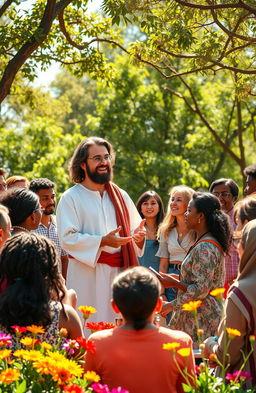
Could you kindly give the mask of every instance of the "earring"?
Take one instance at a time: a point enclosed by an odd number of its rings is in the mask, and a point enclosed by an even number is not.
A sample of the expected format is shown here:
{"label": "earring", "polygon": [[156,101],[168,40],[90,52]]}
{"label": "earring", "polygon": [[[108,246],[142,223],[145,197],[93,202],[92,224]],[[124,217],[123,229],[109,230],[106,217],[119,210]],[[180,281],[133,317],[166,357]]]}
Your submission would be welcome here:
{"label": "earring", "polygon": [[198,220],[198,223],[200,223],[200,217]]}

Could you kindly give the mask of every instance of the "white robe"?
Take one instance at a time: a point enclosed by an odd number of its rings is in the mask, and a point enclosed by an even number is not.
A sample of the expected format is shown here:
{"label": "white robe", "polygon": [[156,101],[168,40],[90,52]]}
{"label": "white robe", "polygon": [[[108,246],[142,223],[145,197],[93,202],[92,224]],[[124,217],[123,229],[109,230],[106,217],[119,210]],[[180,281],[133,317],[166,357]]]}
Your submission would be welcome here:
{"label": "white robe", "polygon": [[[56,214],[57,222],[57,226],[62,248],[73,257],[69,259],[68,273],[67,278],[67,286],[76,290],[78,298],[78,305],[88,305],[93,306],[97,309],[97,313],[90,317],[89,321],[100,322],[98,321],[113,322],[116,316],[113,311],[110,304],[111,296],[111,284],[114,278],[119,272],[121,268],[111,267],[105,264],[97,264],[98,258],[102,250],[112,254],[120,251],[120,248],[104,247],[100,247],[101,240],[103,236],[117,228],[116,217],[114,207],[106,191],[105,190],[102,197],[99,192],[90,190],[79,184],[77,184],[66,191],[62,196],[58,205]],[[125,191],[120,190],[124,198],[130,215],[131,232],[141,223],[141,218],[132,200]],[[141,251],[135,244],[135,250],[139,256],[143,254],[143,248]]]}

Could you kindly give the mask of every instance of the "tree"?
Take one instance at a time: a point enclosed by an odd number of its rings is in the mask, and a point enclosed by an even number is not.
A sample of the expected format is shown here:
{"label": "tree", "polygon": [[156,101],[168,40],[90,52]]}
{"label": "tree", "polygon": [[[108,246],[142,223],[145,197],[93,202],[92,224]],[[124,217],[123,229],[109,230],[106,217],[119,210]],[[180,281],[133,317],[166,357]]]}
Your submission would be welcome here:
{"label": "tree", "polygon": [[[250,126],[254,127],[255,112],[253,106],[255,107],[255,76],[256,72],[255,61],[256,30],[255,17],[256,13],[255,2],[250,0],[238,1],[233,0],[225,2],[221,1],[196,0],[192,2],[180,0],[155,1],[139,0],[132,1],[114,0],[104,0],[104,9],[112,18],[114,22],[119,23],[121,19],[128,23],[135,23],[144,33],[142,39],[135,42],[130,42],[123,50],[128,52],[135,64],[144,64],[153,67],[166,81],[166,91],[178,97],[184,101],[192,113],[199,118],[201,123],[206,126],[210,134],[223,150],[224,157],[226,153],[240,168],[241,175],[246,164],[244,136],[246,131]],[[203,110],[195,92],[207,80],[214,81],[217,77],[228,80],[233,79],[233,108],[230,112],[230,123],[236,113],[237,119],[236,128],[230,134],[230,124],[223,134],[218,129],[214,128],[208,112]],[[174,79],[179,80],[180,84],[175,90],[167,85]],[[249,101],[250,120],[244,122],[243,114],[248,108]],[[198,81],[191,84],[190,75],[195,75]]]}
{"label": "tree", "polygon": [[28,10],[20,7],[20,0],[6,0],[0,8],[1,23],[0,28],[0,39],[1,43],[0,54],[1,67],[0,88],[0,104],[9,93],[17,74],[20,70],[26,78],[32,80],[35,76],[38,65],[45,70],[54,60],[70,69],[76,74],[82,76],[86,71],[94,78],[109,78],[112,72],[112,67],[107,61],[99,46],[100,41],[118,45],[119,38],[117,29],[112,29],[110,18],[104,18],[96,14],[87,15],[87,0],[51,0],[43,1],[35,0]]}
{"label": "tree", "polygon": [[[130,44],[128,51],[137,59],[154,67],[164,78],[168,79],[199,72],[217,73],[222,70],[228,70],[237,75],[256,75],[255,58],[255,50],[256,40],[255,36],[256,28],[255,20],[256,9],[254,0],[229,0],[225,1],[219,0],[212,1],[206,0],[195,0],[191,1],[179,0],[168,0],[164,1],[158,0],[151,1],[145,0],[104,0],[103,8],[112,18],[114,23],[118,23],[122,20],[127,23],[133,22],[138,25],[145,34],[143,39],[139,42]],[[176,59],[182,59],[178,67],[174,64]],[[254,86],[252,85],[250,90],[252,94]]]}
{"label": "tree", "polygon": [[54,124],[54,121],[44,118],[37,118],[22,130],[10,129],[1,129],[0,158],[0,166],[6,168],[10,175],[23,175],[31,179],[35,177],[47,177],[54,181],[58,186],[58,191],[62,192],[70,186],[68,171],[67,166],[67,162],[70,157],[70,153],[82,139],[81,134],[77,133],[70,135],[64,135],[63,130]]}

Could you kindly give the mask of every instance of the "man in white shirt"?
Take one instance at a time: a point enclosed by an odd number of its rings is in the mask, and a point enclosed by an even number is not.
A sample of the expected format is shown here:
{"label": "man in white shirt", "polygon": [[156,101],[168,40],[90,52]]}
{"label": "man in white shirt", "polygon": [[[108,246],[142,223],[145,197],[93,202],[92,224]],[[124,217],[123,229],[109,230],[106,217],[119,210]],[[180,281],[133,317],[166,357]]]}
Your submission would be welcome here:
{"label": "man in white shirt", "polygon": [[110,306],[112,280],[119,273],[121,269],[138,264],[136,255],[142,255],[145,235],[144,223],[141,219],[133,202],[126,192],[120,189],[110,181],[112,177],[113,151],[109,142],[101,138],[91,137],[82,141],[74,152],[70,165],[71,178],[76,185],[65,192],[62,196],[57,209],[57,225],[62,247],[69,253],[69,267],[67,279],[68,286],[76,290],[78,298],[78,305],[90,305],[96,307],[97,312],[90,320],[101,321],[113,321],[115,316]]}

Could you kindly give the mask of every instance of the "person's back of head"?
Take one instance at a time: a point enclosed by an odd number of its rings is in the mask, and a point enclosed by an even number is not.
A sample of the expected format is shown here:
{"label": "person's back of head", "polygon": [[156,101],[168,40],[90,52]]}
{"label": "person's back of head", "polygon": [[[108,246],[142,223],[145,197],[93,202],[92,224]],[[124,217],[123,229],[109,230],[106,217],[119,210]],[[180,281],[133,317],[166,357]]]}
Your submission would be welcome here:
{"label": "person's back of head", "polygon": [[37,194],[41,189],[52,189],[55,187],[55,183],[50,180],[47,178],[34,178],[30,183],[29,189],[33,192]]}
{"label": "person's back of head", "polygon": [[0,249],[2,248],[5,242],[10,235],[11,226],[11,222],[8,214],[8,210],[5,206],[1,205],[0,206]]}
{"label": "person's back of head", "polygon": [[58,262],[55,247],[49,239],[34,233],[27,233],[23,232],[13,236],[6,241],[0,256],[0,282],[7,281],[7,286],[0,298],[0,325],[4,326],[8,328],[13,325],[26,326],[32,324],[37,324],[45,326],[51,322],[52,317],[49,304],[52,292],[55,292],[58,300],[62,293],[62,286],[58,269]]}
{"label": "person's back of head", "polygon": [[236,220],[237,226],[236,231],[241,231],[244,225],[248,222],[254,219],[256,219],[256,193],[255,195],[251,194],[238,202],[235,207],[234,216]]}
{"label": "person's back of head", "polygon": [[256,163],[245,168],[243,172],[246,178],[246,186],[244,190],[245,195],[249,195],[255,192],[256,192]]}
{"label": "person's back of head", "polygon": [[16,175],[9,177],[6,181],[7,187],[8,189],[14,187],[29,188],[29,181],[26,177],[17,175]]}
{"label": "person's back of head", "polygon": [[143,267],[134,267],[119,274],[114,280],[112,286],[113,296],[113,300],[126,321],[130,322],[135,330],[145,329],[148,318],[151,316],[155,309],[160,295],[160,284],[157,278],[147,269]]}
{"label": "person's back of head", "polygon": [[[9,215],[13,226],[19,226],[24,223],[29,216],[34,212],[36,212],[40,210],[39,198],[36,194],[31,191],[27,189],[17,188],[11,188],[4,193],[0,195],[0,203],[7,207],[9,211]],[[36,229],[35,227],[30,229]]]}

